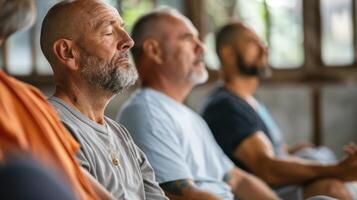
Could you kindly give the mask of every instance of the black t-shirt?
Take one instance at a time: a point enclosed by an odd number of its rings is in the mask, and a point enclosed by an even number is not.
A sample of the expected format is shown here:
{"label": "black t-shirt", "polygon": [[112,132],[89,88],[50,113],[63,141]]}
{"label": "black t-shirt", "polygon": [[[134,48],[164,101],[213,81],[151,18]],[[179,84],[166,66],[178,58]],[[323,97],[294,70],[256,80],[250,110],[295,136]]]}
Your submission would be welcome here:
{"label": "black t-shirt", "polygon": [[268,128],[252,107],[243,99],[235,95],[222,87],[221,87],[214,91],[205,108],[203,113],[203,117],[210,127],[217,142],[228,156],[238,167],[247,171],[251,171],[244,164],[233,156],[235,150],[242,142],[256,132],[261,131],[265,133],[270,140],[270,137]]}

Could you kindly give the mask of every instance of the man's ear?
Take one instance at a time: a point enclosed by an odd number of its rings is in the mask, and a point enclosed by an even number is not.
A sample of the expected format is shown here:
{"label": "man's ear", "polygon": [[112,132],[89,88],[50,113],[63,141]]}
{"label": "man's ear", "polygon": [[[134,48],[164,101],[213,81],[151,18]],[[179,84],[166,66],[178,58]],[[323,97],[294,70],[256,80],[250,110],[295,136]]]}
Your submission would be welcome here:
{"label": "man's ear", "polygon": [[148,39],[143,42],[143,53],[149,58],[155,61],[156,63],[161,64],[163,63],[162,52],[159,42],[155,39]]}
{"label": "man's ear", "polygon": [[79,67],[76,61],[75,51],[74,47],[75,48],[74,42],[71,40],[65,39],[62,39],[55,41],[53,45],[53,50],[56,57],[58,61],[72,70],[77,70]]}

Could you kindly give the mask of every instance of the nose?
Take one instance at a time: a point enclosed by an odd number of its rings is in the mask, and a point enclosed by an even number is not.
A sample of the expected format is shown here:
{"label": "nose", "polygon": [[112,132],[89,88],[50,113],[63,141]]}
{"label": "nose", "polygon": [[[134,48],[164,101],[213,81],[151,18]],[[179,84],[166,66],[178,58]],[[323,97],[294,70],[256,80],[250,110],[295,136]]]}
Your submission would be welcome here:
{"label": "nose", "polygon": [[128,51],[134,46],[134,42],[130,36],[129,36],[127,32],[123,30],[121,36],[122,37],[121,40],[119,40],[117,48],[120,51]]}
{"label": "nose", "polygon": [[259,46],[261,50],[263,53],[267,53],[268,52],[268,48],[267,45],[266,45],[261,42],[260,44],[259,42]]}
{"label": "nose", "polygon": [[203,53],[205,48],[205,46],[203,42],[198,38],[196,38],[196,45],[195,52],[198,53]]}

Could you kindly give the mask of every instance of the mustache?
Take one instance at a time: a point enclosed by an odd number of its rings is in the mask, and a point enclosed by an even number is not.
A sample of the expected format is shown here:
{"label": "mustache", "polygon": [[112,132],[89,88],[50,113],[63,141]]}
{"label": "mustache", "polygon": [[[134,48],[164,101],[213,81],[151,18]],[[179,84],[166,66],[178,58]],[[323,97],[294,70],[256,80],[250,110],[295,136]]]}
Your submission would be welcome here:
{"label": "mustache", "polygon": [[115,53],[115,55],[114,55],[112,60],[119,60],[124,58],[128,59],[129,57],[129,53],[127,52],[123,52],[121,53]]}

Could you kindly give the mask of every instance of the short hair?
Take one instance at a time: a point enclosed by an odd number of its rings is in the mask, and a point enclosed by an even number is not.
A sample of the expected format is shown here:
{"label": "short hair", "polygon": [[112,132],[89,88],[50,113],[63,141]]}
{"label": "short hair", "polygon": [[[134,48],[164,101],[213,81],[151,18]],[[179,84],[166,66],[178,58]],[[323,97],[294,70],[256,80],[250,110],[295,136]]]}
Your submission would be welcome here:
{"label": "short hair", "polygon": [[[54,62],[53,53],[50,49],[52,49],[52,46],[51,46],[54,41],[52,41],[53,39],[50,34],[51,28],[52,30],[54,26],[58,26],[58,25],[54,20],[61,14],[60,12],[62,8],[70,2],[71,1],[61,1],[50,8],[47,12],[43,19],[40,34],[40,46],[42,51],[44,55],[47,59],[51,66],[52,66],[53,62]],[[59,29],[58,32],[63,32],[63,29]]]}
{"label": "short hair", "polygon": [[17,31],[25,28],[31,25],[35,19],[36,13],[36,8],[34,0],[0,0],[0,39],[6,39],[12,34]]}
{"label": "short hair", "polygon": [[156,9],[144,15],[137,20],[134,25],[132,31],[131,36],[135,43],[131,51],[135,62],[141,58],[143,54],[143,50],[142,46],[145,40],[146,39],[151,36],[154,35],[157,30],[156,31],[154,27],[152,27],[159,23],[163,16],[168,15],[181,15],[178,10],[168,7],[163,7]]}
{"label": "short hair", "polygon": [[232,22],[225,25],[218,30],[216,34],[216,45],[215,43],[216,48],[216,52],[219,58],[221,59],[220,50],[223,46],[230,45],[232,45],[235,40],[238,36],[242,29],[246,28],[246,27],[243,23],[239,22]]}

